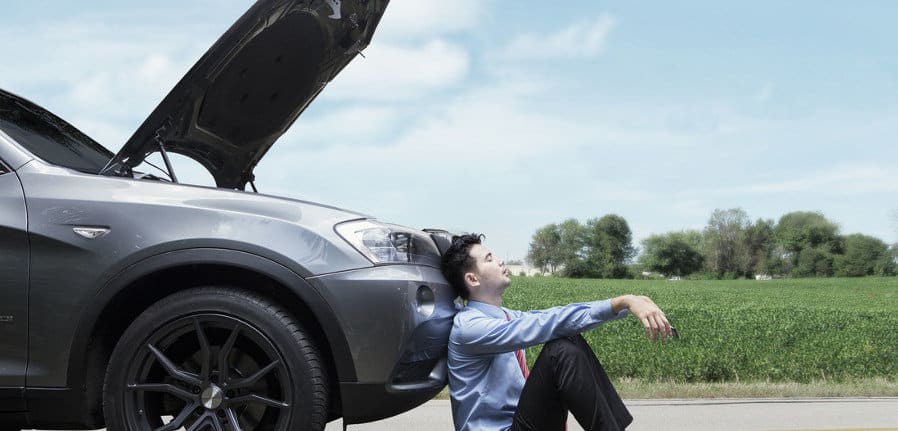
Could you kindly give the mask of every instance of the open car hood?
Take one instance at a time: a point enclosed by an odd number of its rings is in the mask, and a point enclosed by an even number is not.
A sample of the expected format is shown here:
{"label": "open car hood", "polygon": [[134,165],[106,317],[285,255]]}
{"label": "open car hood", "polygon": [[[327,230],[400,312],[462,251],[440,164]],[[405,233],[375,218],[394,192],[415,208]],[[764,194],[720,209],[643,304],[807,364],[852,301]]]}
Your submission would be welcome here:
{"label": "open car hood", "polygon": [[197,161],[208,169],[219,187],[242,189],[253,179],[253,169],[267,151],[325,86],[358,54],[369,44],[389,0],[259,0],[220,37],[170,92],[101,172],[110,175],[126,175],[149,155],[160,150],[181,154]]}

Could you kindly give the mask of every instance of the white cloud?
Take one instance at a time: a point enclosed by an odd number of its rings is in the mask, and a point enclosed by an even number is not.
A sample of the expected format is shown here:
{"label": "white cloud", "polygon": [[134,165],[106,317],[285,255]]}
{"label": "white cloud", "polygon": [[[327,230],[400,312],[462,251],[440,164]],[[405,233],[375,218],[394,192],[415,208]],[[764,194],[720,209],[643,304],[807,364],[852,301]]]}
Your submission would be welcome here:
{"label": "white cloud", "polygon": [[[0,76],[3,86],[35,101],[78,127],[110,149],[115,151],[213,41],[223,29],[218,27],[224,22],[207,22],[178,25],[183,17],[160,11],[130,9],[126,11],[94,13],[86,12],[68,16],[58,16],[25,25],[9,25],[0,27],[0,49],[10,58],[20,59],[15,67],[5,68]],[[186,21],[195,16],[185,11]]]}
{"label": "white cloud", "polygon": [[179,78],[178,65],[173,64],[169,56],[161,53],[154,53],[146,57],[143,62],[136,70],[135,77],[140,84],[155,87],[168,86],[175,80]]}
{"label": "white cloud", "polygon": [[[641,183],[618,173],[629,169],[625,166],[613,166],[616,143],[602,140],[606,129],[565,113],[547,113],[537,109],[545,95],[526,81],[482,86],[450,99],[440,98],[423,107],[417,105],[403,108],[386,116],[398,120],[387,126],[398,128],[397,137],[382,140],[383,146],[360,145],[337,128],[329,135],[323,124],[341,124],[341,118],[352,118],[366,111],[346,112],[306,124],[310,133],[319,128],[325,146],[309,149],[300,133],[283,138],[256,170],[266,191],[342,205],[398,222],[418,226],[425,223],[453,227],[470,215],[459,214],[466,208],[484,208],[483,218],[501,220],[505,212],[513,213],[522,220],[559,218],[576,214],[585,202],[598,208],[609,206],[611,202],[642,202],[655,198]],[[462,195],[467,199],[464,206],[453,205]],[[603,147],[613,156],[602,157]],[[495,206],[499,201],[508,203],[504,208]]]}
{"label": "white cloud", "polygon": [[297,121],[280,140],[286,142],[297,142],[297,146],[303,151],[337,144],[368,145],[381,142],[384,134],[392,130],[399,117],[399,112],[394,107],[370,106],[352,106],[348,108],[333,110],[323,115],[312,117],[305,116]]}
{"label": "white cloud", "polygon": [[403,0],[391,2],[386,11],[378,27],[375,41],[382,40],[408,40],[413,38],[430,37],[466,30],[476,25],[484,11],[494,2],[490,0],[455,0],[451,1],[437,0]]}
{"label": "white cloud", "polygon": [[775,91],[775,86],[771,83],[766,83],[753,95],[752,99],[759,103],[764,103],[769,102],[774,95]]}
{"label": "white cloud", "polygon": [[891,218],[896,238],[898,238],[898,210],[892,210],[889,216]]}
{"label": "white cloud", "polygon": [[[539,60],[591,58],[602,54],[611,37],[631,36],[616,33],[616,19],[595,9],[567,22],[546,28],[538,10],[521,14],[525,34],[508,33],[498,20],[505,19],[494,0],[395,0],[390,5],[371,46],[344,71],[262,161],[257,172],[262,192],[296,196],[350,208],[409,225],[484,230],[491,244],[514,248],[514,257],[522,257],[529,235],[540,225],[573,216],[582,219],[612,212],[623,214],[636,232],[658,233],[702,224],[714,207],[744,206],[752,214],[775,217],[793,209],[819,209],[841,221],[856,220],[857,231],[892,232],[896,218],[884,218],[884,208],[892,209],[898,179],[887,164],[896,153],[884,142],[896,134],[896,111],[853,110],[848,105],[789,112],[790,81],[778,75],[766,76],[752,87],[736,86],[737,94],[715,91],[715,82],[683,83],[706,91],[658,92],[649,98],[635,90],[632,97],[609,97],[594,86],[592,71],[534,67]],[[0,49],[15,65],[0,68],[0,85],[48,107],[115,150],[190,66],[253,0],[206,0],[181,4],[104,5],[103,12],[66,17],[61,14],[0,26]],[[780,110],[758,113],[758,104],[775,100]],[[635,86],[624,75],[615,86]],[[577,67],[591,68],[596,62],[580,61]],[[583,91],[578,97],[565,97],[565,91]],[[190,169],[177,168],[189,180]]]}
{"label": "white cloud", "polygon": [[400,100],[430,97],[432,92],[457,84],[467,76],[470,62],[468,53],[461,46],[441,40],[432,40],[418,47],[412,48],[383,44],[371,47],[365,51],[365,58],[358,57],[344,69],[338,77],[324,90],[329,100]]}
{"label": "white cloud", "polygon": [[708,207],[707,203],[702,200],[696,199],[689,199],[683,200],[673,199],[669,206],[670,210],[674,212],[682,218],[697,219],[708,216],[712,212],[712,208]]}
{"label": "white cloud", "polygon": [[732,191],[736,193],[756,194],[803,193],[824,194],[850,194],[854,195],[898,192],[898,174],[892,169],[888,169],[875,165],[858,165],[841,167],[829,170],[799,178],[775,182],[770,182],[738,188]]}
{"label": "white cloud", "polygon": [[502,51],[503,57],[515,60],[592,57],[598,55],[604,48],[608,37],[611,31],[616,25],[616,20],[607,14],[603,14],[592,20],[578,22],[551,34],[526,34],[515,37]]}

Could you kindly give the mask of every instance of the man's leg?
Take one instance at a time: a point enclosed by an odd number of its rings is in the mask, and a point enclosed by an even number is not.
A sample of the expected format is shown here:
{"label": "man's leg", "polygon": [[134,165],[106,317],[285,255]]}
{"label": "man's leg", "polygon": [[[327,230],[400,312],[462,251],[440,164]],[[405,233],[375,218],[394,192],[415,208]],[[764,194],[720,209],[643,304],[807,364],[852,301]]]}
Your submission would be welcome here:
{"label": "man's leg", "polygon": [[536,361],[520,397],[512,427],[512,431],[551,430],[563,430],[569,409],[585,431],[600,431],[622,430],[632,422],[632,418],[596,357],[582,336],[578,335],[556,339],[546,344]]}

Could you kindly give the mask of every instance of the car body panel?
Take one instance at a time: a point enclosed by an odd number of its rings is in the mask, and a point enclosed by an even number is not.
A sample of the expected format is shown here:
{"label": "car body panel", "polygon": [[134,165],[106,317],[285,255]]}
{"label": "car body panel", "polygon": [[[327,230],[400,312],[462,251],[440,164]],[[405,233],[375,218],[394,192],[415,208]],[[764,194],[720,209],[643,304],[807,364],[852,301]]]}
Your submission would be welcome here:
{"label": "car body panel", "polygon": [[103,172],[120,172],[123,166],[136,167],[151,153],[158,151],[161,142],[168,151],[182,154],[195,160],[207,168],[219,187],[243,189],[246,183],[252,180],[252,170],[261,158],[327,84],[368,44],[388,2],[384,0],[352,0],[311,2],[260,0],[251,7],[206,53],[180,81],[127,142]]}
{"label": "car body panel", "polygon": [[454,299],[458,296],[436,268],[416,265],[386,265],[313,277],[307,279],[332,306],[346,338],[357,374],[354,381],[340,380],[344,423],[359,423],[382,419],[400,413],[429,400],[445,386],[447,377],[445,360],[449,334],[456,309]]}
{"label": "car body panel", "polygon": [[122,295],[128,296],[137,293],[128,291],[129,287],[142,278],[173,268],[191,266],[209,266],[214,265],[246,269],[268,278],[287,288],[308,307],[329,341],[330,355],[335,361],[335,368],[341,379],[355,381],[355,366],[351,359],[342,329],[334,315],[333,311],[318,291],[309,284],[297,273],[280,263],[268,258],[248,252],[222,248],[191,248],[157,254],[127,267],[112,277],[98,293],[86,305],[82,312],[74,337],[75,342],[70,363],[69,386],[80,386],[78,369],[83,368],[91,336],[99,325],[103,325],[101,315],[106,308],[113,306],[113,300]]}
{"label": "car body panel", "polygon": [[[25,199],[21,185],[15,172],[9,171],[0,175],[0,275],[0,351],[0,387],[25,387],[25,372],[28,355],[27,342],[28,305],[27,301],[28,287],[28,244]],[[4,406],[0,406],[0,411],[5,410]]]}
{"label": "car body panel", "polygon": [[[244,251],[268,257],[302,276],[366,267],[373,265],[335,233],[331,226],[343,221],[359,218],[359,214],[314,204],[242,192],[85,174],[45,164],[36,160],[18,170],[28,201],[29,233],[32,275],[30,289],[31,305],[29,338],[32,349],[27,382],[29,386],[60,387],[66,384],[66,371],[71,345],[59,346],[59,340],[71,340],[78,314],[113,276],[139,261],[167,252],[195,248],[219,248]],[[96,239],[83,238],[74,232],[75,227],[109,228],[108,233]]]}
{"label": "car body panel", "polygon": [[[426,322],[450,322],[455,313],[454,299],[456,295],[437,268],[414,265],[384,265],[372,268],[349,271],[308,278],[308,280],[334,308],[334,314],[343,327],[355,363],[361,365],[357,367],[357,383],[391,382],[393,367],[404,359],[411,342],[424,352],[427,338],[435,339],[436,351],[431,352],[435,358],[446,348],[448,340],[448,330],[430,334],[416,334],[414,330]],[[417,311],[417,292],[423,285],[434,291],[433,311],[427,314]],[[413,360],[430,359],[426,356],[409,358]],[[384,339],[383,334],[393,334],[394,338]]]}

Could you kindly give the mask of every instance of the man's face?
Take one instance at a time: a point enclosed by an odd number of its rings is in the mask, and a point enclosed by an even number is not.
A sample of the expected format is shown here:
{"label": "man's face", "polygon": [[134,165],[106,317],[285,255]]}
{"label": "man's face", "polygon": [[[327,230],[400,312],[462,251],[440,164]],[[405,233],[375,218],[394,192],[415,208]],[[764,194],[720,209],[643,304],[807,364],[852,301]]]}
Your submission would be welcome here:
{"label": "man's face", "polygon": [[510,283],[510,279],[508,275],[508,271],[502,260],[493,254],[491,250],[479,244],[475,244],[471,248],[469,252],[476,262],[475,275],[480,286],[476,287],[481,290],[496,291],[500,294]]}

